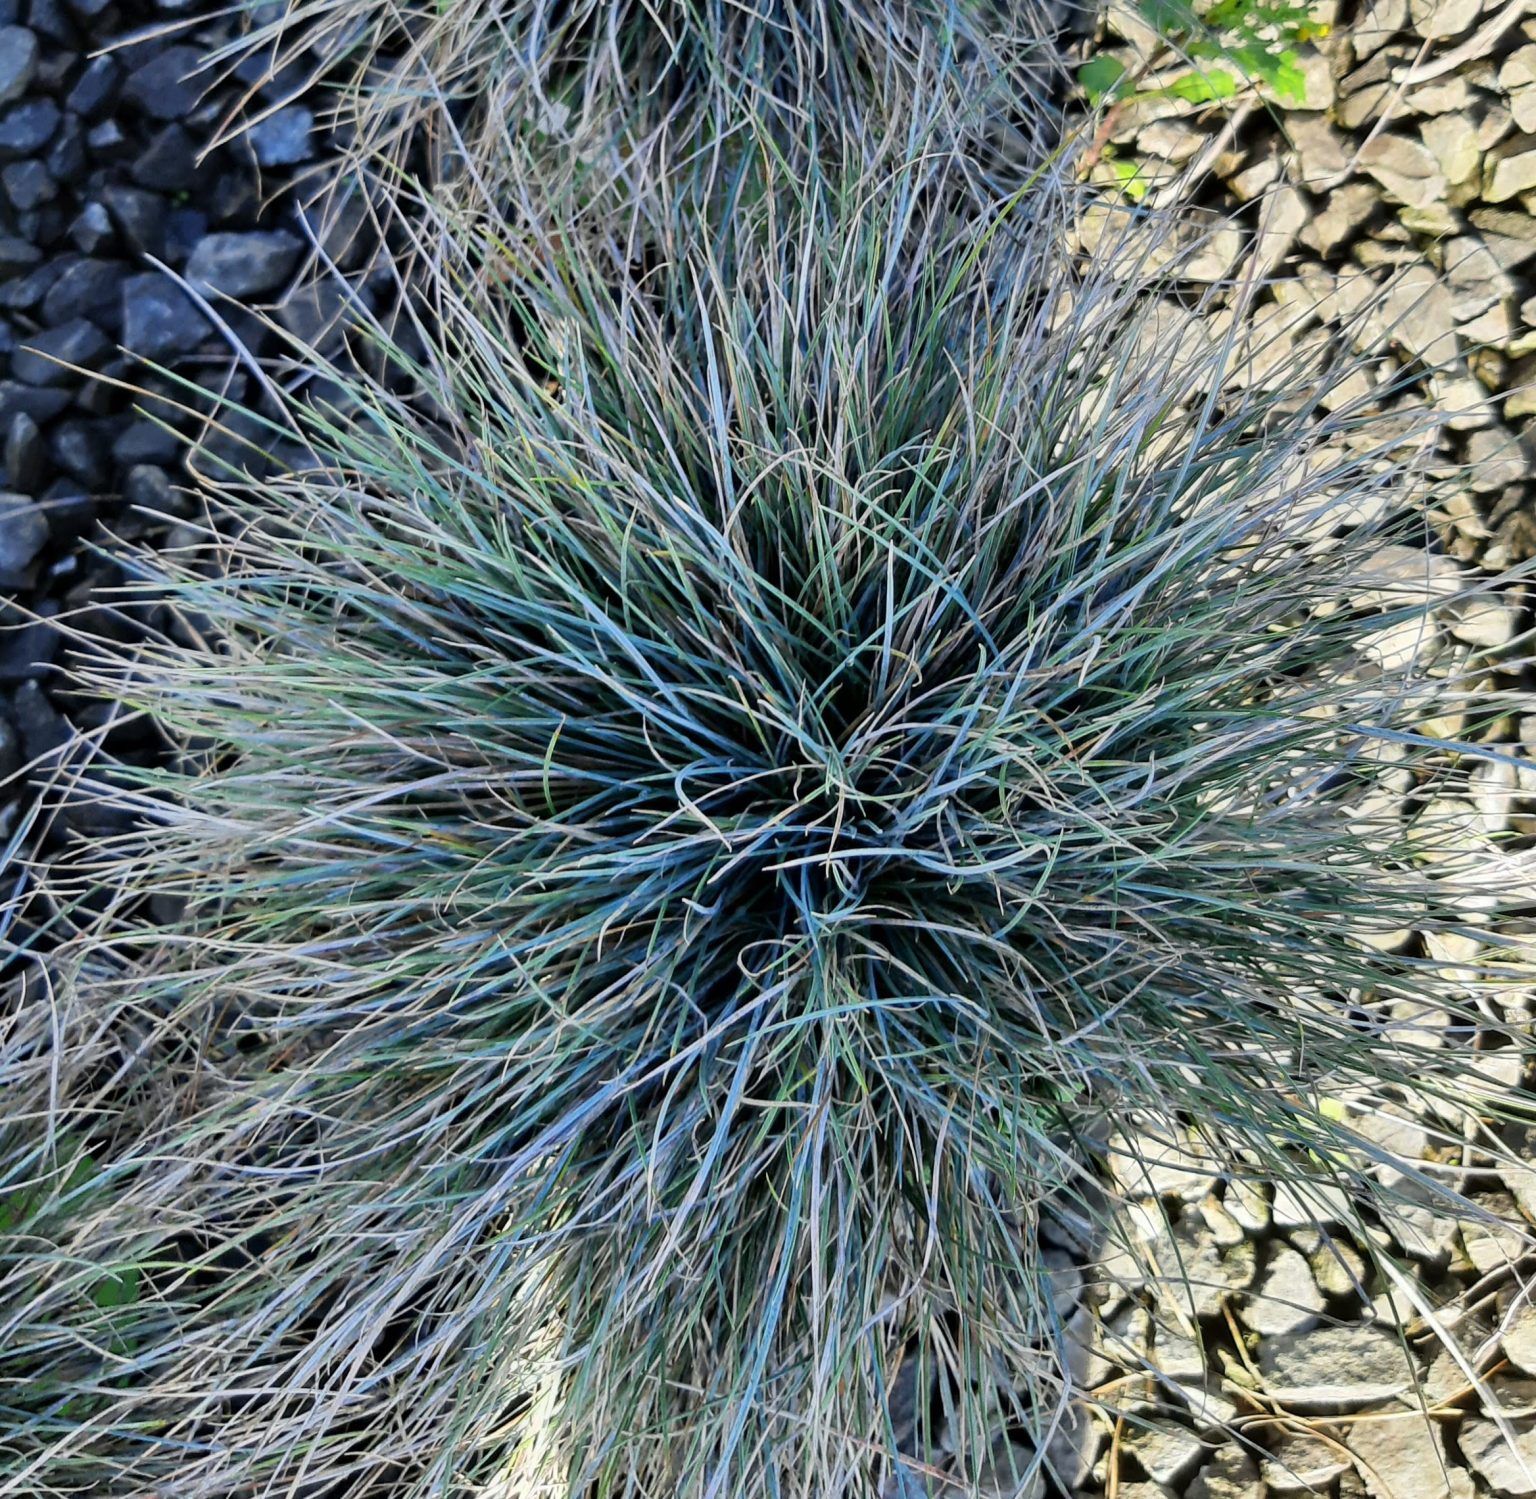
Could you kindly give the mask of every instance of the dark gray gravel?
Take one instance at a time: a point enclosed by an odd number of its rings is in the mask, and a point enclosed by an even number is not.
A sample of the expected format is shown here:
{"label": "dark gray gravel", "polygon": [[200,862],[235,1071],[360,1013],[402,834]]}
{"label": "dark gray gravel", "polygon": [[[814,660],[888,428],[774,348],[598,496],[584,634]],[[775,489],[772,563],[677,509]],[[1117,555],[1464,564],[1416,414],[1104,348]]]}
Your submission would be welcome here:
{"label": "dark gray gravel", "polygon": [[186,274],[189,284],[199,291],[217,293],[237,298],[249,298],[278,289],[298,263],[304,244],[294,235],[284,231],[258,231],[245,233],[212,233],[199,238],[187,261]]}
{"label": "dark gray gravel", "polygon": [[[229,384],[230,342],[178,282],[182,277],[217,306],[220,319],[256,358],[273,353],[271,333],[243,304],[278,299],[302,264],[307,242],[297,206],[283,191],[287,170],[313,159],[324,143],[313,102],[296,96],[306,70],[292,67],[267,102],[281,105],[251,138],[207,149],[214,132],[260,78],[259,65],[242,68],[243,80],[199,65],[232,35],[233,16],[199,0],[0,0],[0,707],[0,847],[10,838],[39,783],[16,772],[107,711],[63,690],[64,636],[50,621],[63,612],[121,632],[124,620],[109,592],[125,580],[113,557],[125,542],[155,544],[192,511],[181,487],[192,415],[176,415],[170,401],[209,411]],[[74,836],[106,831],[114,816],[68,807],[41,821],[28,853],[52,859]],[[116,730],[107,748],[130,761],[164,753],[152,735]],[[24,919],[7,930],[10,948],[30,940]],[[190,390],[158,372],[156,365],[194,382]]]}

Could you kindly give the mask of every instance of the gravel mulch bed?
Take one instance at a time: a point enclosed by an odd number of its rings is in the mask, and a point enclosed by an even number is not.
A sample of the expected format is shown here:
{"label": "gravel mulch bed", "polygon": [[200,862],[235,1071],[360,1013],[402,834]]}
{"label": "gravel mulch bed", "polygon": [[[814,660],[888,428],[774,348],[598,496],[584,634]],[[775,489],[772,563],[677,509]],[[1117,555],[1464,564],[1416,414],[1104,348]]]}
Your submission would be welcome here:
{"label": "gravel mulch bed", "polygon": [[[1186,205],[1202,236],[1184,269],[1188,301],[1168,312],[1216,337],[1241,307],[1256,381],[1284,361],[1346,341],[1369,359],[1348,398],[1392,412],[1428,405],[1442,419],[1429,470],[1450,483],[1422,552],[1394,547],[1381,568],[1411,588],[1450,593],[1463,567],[1499,573],[1536,554],[1536,17],[1524,0],[1378,0],[1351,10],[1323,0],[1311,15],[1324,37],[1299,51],[1306,97],[1283,105],[1261,86],[1217,106],[1132,95],[1104,115],[1085,170],[1120,202],[1079,225],[1085,249],[1123,222],[1121,184],[1132,175],[1136,202]],[[1282,1186],[1255,1193],[1233,1182],[1189,1140],[1139,1138],[1135,1150],[1163,1164],[1126,1167],[1126,1237],[1168,1270],[1166,1283],[1148,1283],[1125,1252],[1064,1276],[1083,1349],[1082,1381],[1123,1401],[1125,1420],[1082,1420],[1059,1444],[1060,1491],[1125,1499],[1249,1499],[1317,1493],[1341,1499],[1519,1499],[1536,1493],[1536,1317],[1526,1244],[1494,1222],[1456,1222],[1399,1176],[1408,1198],[1397,1220],[1359,1227],[1344,1203],[1302,1202]],[[1528,855],[1536,825],[1536,716],[1495,724],[1492,736],[1533,767],[1484,767],[1463,797],[1417,801],[1405,784],[1400,815],[1454,831],[1481,892],[1468,914],[1487,934],[1428,956],[1472,963],[1506,932],[1528,933],[1536,896]],[[1528,585],[1514,581],[1475,614],[1446,610],[1436,631],[1363,638],[1361,667],[1414,665],[1431,677],[1477,668],[1513,687],[1532,687]],[[1479,1148],[1480,1123],[1456,1110],[1417,1115],[1407,1109],[1350,1114],[1353,1126],[1397,1155],[1455,1171],[1459,1187],[1494,1218],[1536,1225],[1536,1166],[1497,1172]],[[1129,7],[1115,7],[1098,45],[1154,87],[1189,73]],[[1477,1046],[1489,1075],[1511,1090],[1532,1088],[1499,1039],[1536,1017],[1531,995],[1511,995],[1478,1037],[1444,1035],[1444,1044]],[[1536,1163],[1536,1135],[1508,1142]]]}
{"label": "gravel mulch bed", "polygon": [[[235,346],[259,358],[273,352],[274,334],[257,309],[274,305],[277,325],[313,339],[337,311],[332,298],[301,275],[317,242],[354,269],[349,234],[317,222],[297,185],[324,149],[325,136],[289,72],[271,77],[258,57],[232,70],[205,63],[233,34],[234,18],[191,19],[185,0],[0,0],[0,848],[46,860],[80,839],[107,838],[124,824],[111,800],[73,793],[62,750],[74,730],[121,763],[143,764],[166,752],[152,728],[68,690],[58,670],[72,625],[130,648],[142,631],[170,627],[162,610],[121,608],[123,543],[178,545],[195,503],[185,490],[189,432],[199,434],[196,463],[208,471],[258,433],[217,416],[225,404],[260,397]],[[221,144],[222,128],[239,109],[259,119],[249,131]],[[1,935],[12,949],[33,939],[25,920]],[[366,306],[376,285],[363,277],[353,292]]]}

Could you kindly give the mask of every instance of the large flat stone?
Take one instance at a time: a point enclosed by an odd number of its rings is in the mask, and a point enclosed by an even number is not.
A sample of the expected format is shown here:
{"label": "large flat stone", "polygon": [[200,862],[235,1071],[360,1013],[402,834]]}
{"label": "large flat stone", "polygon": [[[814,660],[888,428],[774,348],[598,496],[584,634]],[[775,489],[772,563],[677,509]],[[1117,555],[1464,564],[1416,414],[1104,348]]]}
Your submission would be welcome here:
{"label": "large flat stone", "polygon": [[1349,1409],[1390,1400],[1410,1389],[1414,1373],[1407,1352],[1394,1335],[1373,1325],[1323,1326],[1263,1340],[1259,1348],[1259,1369],[1269,1395],[1289,1408],[1301,1410]]}

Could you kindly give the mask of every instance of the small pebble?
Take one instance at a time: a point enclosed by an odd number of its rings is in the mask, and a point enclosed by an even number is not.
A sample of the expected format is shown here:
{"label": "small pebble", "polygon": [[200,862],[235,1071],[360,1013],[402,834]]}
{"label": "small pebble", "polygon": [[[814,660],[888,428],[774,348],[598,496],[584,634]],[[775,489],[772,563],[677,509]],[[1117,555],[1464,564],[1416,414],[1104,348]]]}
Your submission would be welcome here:
{"label": "small pebble", "polygon": [[312,134],[315,118],[308,108],[300,105],[284,106],[250,128],[248,135],[257,161],[265,168],[296,165],[310,159],[313,153]]}

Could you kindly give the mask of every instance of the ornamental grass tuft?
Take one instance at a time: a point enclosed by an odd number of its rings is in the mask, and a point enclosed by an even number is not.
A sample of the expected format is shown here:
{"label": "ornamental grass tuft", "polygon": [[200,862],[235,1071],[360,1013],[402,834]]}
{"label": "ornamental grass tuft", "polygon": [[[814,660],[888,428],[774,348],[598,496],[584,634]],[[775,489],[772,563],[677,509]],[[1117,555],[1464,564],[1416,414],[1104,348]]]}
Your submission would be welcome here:
{"label": "ornamental grass tuft", "polygon": [[[1076,259],[1063,238],[1066,190],[1046,181],[981,221],[948,208],[947,165],[777,183],[738,210],[728,254],[685,235],[638,263],[586,242],[457,226],[419,359],[372,330],[377,375],[332,366],[263,442],[305,458],[210,483],[206,547],[142,557],[143,582],[177,607],[129,670],[100,657],[81,677],[152,717],[183,750],[178,770],[138,777],[139,827],[80,875],[107,917],[8,998],[0,1283],[0,1482],[27,1494],[663,1496],[817,1499],[887,1493],[900,1447],[934,1494],[978,1492],[1000,1432],[1040,1446],[1075,1390],[1038,1231],[1048,1215],[1109,1221],[1098,1127],[1105,1117],[1174,1119],[1239,1169],[1386,1213],[1405,1178],[1370,1171],[1337,1100],[1420,1098],[1494,1118],[1513,1107],[1422,1015],[1485,1029],[1522,953],[1453,968],[1388,934],[1466,932],[1486,891],[1411,807],[1502,755],[1464,702],[1465,739],[1435,737],[1433,706],[1466,684],[1362,649],[1374,631],[1435,628],[1411,561],[1425,540],[1420,431],[1371,426],[1311,364],[1246,379],[1234,335],[1168,338],[1167,242]],[[913,1368],[943,1393],[907,1430],[894,1392]]]}
{"label": "ornamental grass tuft", "polygon": [[953,145],[967,145],[950,164],[973,180],[986,166],[1018,179],[1017,164],[1041,158],[1066,75],[1053,41],[1077,12],[1074,0],[599,0],[480,0],[405,6],[394,0],[312,0],[270,16],[256,10],[251,27],[221,54],[252,81],[249,106],[229,122],[232,130],[256,122],[324,78],[338,132],[331,141],[344,159],[326,163],[326,177],[346,179],[349,169],[382,180],[386,199],[398,190],[399,174],[432,182],[466,174],[482,180],[510,158],[537,150],[546,186],[575,168],[625,176],[643,161],[675,181],[687,173],[707,175],[742,142],[748,123],[775,128],[782,149],[840,156],[851,142],[872,148],[914,97],[923,96]]}

